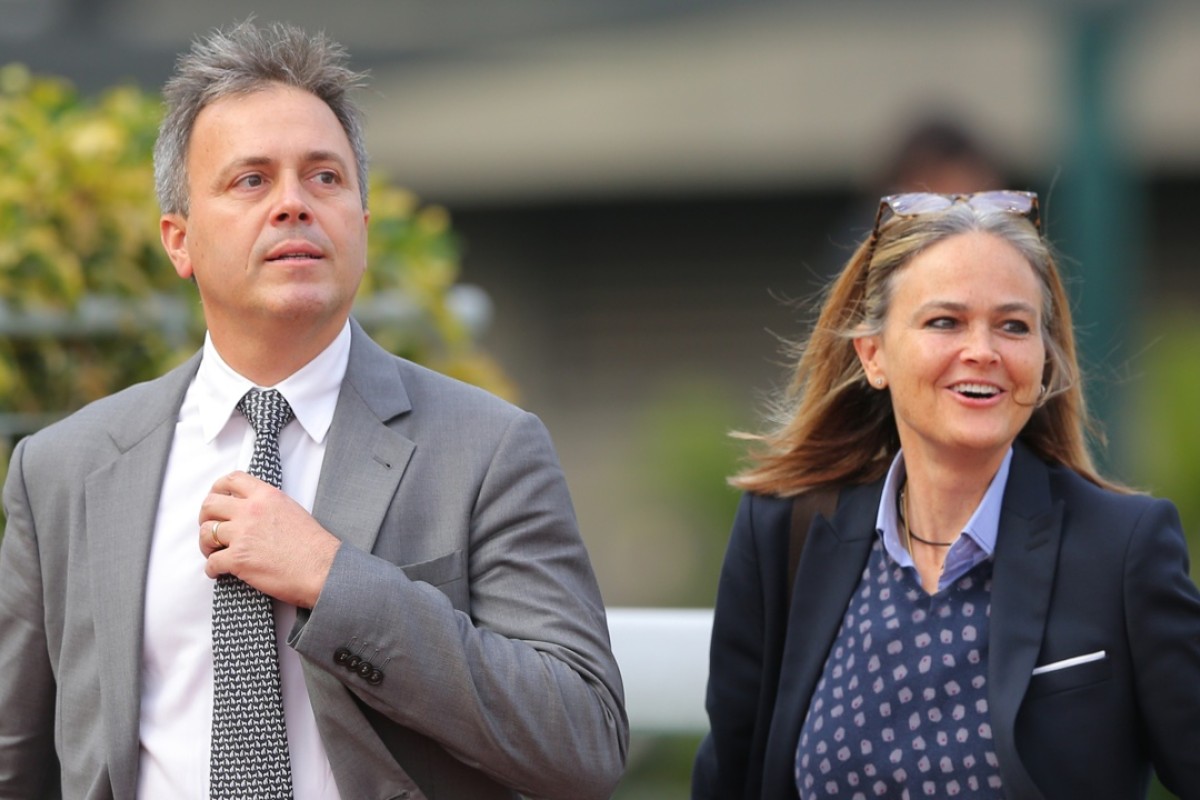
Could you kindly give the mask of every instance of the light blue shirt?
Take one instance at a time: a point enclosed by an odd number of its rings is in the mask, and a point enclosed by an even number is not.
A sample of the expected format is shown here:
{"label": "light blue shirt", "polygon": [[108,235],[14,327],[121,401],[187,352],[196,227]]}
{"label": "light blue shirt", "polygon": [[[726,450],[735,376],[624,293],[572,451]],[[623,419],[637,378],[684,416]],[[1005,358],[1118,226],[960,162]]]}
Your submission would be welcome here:
{"label": "light blue shirt", "polygon": [[[977,507],[968,521],[961,535],[949,549],[938,587],[940,593],[974,567],[993,556],[997,537],[1000,512],[1011,463],[1013,451],[1010,447],[1002,463]],[[916,571],[915,563],[901,542],[899,517],[897,511],[897,492],[907,476],[902,451],[897,453],[890,467],[883,489],[877,516],[876,527],[886,549],[893,560],[902,567]]]}

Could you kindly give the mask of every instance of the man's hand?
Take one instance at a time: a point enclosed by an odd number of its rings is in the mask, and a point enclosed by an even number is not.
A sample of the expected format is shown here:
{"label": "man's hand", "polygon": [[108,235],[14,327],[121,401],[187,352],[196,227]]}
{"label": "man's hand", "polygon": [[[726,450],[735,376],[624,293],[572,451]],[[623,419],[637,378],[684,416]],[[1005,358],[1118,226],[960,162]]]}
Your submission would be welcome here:
{"label": "man's hand", "polygon": [[339,540],[326,530],[298,503],[271,485],[242,471],[236,471],[218,479],[200,508],[199,546],[207,560],[205,572],[211,579],[229,572],[265,594],[296,606],[311,608],[315,605],[340,544]]}

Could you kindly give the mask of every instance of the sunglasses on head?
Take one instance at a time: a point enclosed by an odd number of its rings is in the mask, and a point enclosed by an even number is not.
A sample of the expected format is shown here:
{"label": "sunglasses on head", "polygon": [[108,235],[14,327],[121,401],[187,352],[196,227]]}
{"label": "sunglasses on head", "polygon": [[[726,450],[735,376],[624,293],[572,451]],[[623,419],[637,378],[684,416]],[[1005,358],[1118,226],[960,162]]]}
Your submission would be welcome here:
{"label": "sunglasses on head", "polygon": [[1041,234],[1041,224],[1038,197],[1035,192],[1012,190],[998,190],[963,194],[946,194],[919,192],[889,195],[882,198],[872,233],[872,240],[878,237],[881,226],[894,217],[912,217],[943,211],[957,203],[962,202],[979,211],[1008,213],[1028,219]]}

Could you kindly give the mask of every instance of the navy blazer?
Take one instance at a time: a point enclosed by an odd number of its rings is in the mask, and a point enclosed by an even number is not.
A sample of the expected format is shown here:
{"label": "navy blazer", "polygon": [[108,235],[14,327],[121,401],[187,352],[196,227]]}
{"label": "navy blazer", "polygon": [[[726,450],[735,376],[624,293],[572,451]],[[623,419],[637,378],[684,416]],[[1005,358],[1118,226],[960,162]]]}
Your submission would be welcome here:
{"label": "navy blazer", "polygon": [[[1188,555],[1176,507],[1168,501],[1101,490],[1066,467],[1044,464],[1027,446],[1017,442],[1004,497],[994,560],[987,693],[1005,800],[1072,798],[1128,800],[1145,796],[1152,764],[1165,785],[1182,798],[1200,798],[1200,593],[1188,575]],[[788,608],[787,559],[792,500],[747,494],[740,504],[720,578],[711,647],[707,705],[711,728],[696,757],[692,790],[693,799],[795,800],[794,757],[808,704],[873,541],[883,481],[842,489],[833,519],[818,516],[812,523]],[[1033,676],[1036,667],[1103,650],[1105,659]]]}

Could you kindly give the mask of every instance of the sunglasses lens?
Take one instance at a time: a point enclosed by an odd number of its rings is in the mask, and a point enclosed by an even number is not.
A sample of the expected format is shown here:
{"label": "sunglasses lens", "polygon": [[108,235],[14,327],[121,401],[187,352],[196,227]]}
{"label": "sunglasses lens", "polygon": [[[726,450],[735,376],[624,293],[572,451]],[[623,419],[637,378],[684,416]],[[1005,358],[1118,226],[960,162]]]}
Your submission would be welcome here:
{"label": "sunglasses lens", "polygon": [[1033,195],[1024,192],[1010,191],[993,191],[972,195],[969,201],[972,206],[980,210],[997,211],[1022,215],[1028,215],[1033,207]]}
{"label": "sunglasses lens", "polygon": [[896,216],[913,216],[942,210],[948,207],[954,202],[953,198],[933,193],[907,193],[886,197],[886,201]]}

